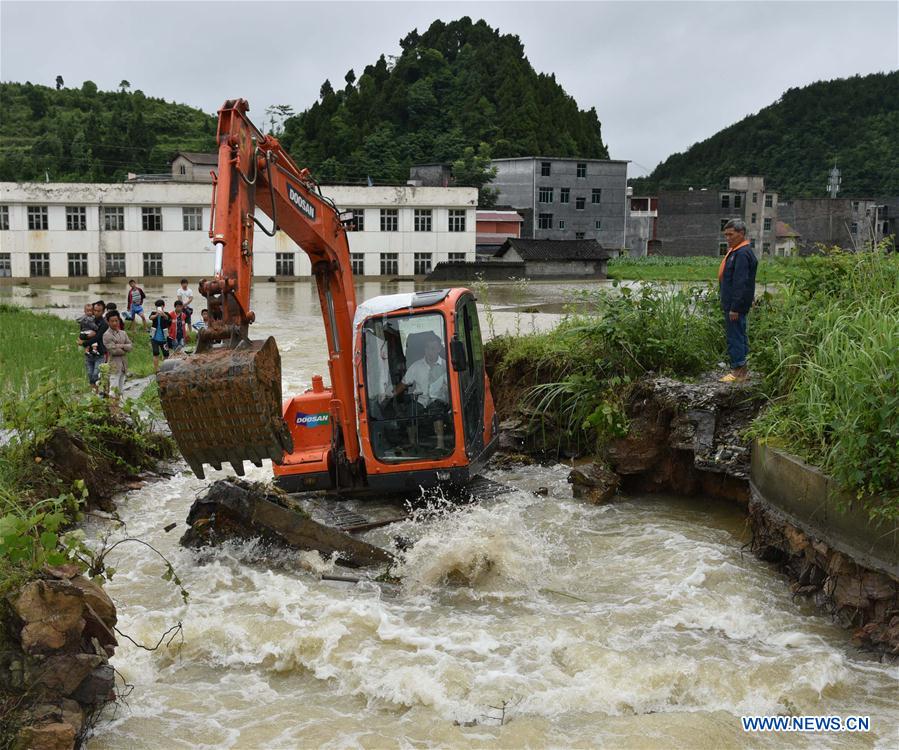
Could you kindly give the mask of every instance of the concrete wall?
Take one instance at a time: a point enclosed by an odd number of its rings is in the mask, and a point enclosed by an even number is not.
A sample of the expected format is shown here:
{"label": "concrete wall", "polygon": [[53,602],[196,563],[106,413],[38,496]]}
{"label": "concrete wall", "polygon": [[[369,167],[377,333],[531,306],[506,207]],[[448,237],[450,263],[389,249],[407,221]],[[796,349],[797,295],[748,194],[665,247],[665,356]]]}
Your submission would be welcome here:
{"label": "concrete wall", "polygon": [[764,501],[777,509],[794,525],[852,558],[861,565],[899,577],[899,525],[895,522],[875,526],[869,522],[867,513],[851,495],[841,492],[834,481],[817,469],[786,453],[756,442],[752,447],[751,483],[753,488]]}
{"label": "concrete wall", "polygon": [[728,218],[727,214],[722,213],[718,191],[661,191],[658,197],[658,210],[657,237],[661,244],[659,248],[660,255],[672,256],[719,255],[719,243],[724,241],[720,227],[722,218]]}
{"label": "concrete wall", "polygon": [[[9,254],[14,279],[28,278],[30,253],[49,253],[51,277],[58,278],[68,276],[68,253],[87,253],[89,279],[104,277],[108,254],[125,254],[126,277],[144,277],[144,254],[162,253],[163,276],[196,278],[212,273],[214,250],[208,237],[210,185],[172,182],[110,184],[58,183],[0,183],[0,205],[8,207],[10,230],[0,232],[0,254]],[[365,213],[365,231],[349,233],[350,251],[363,254],[365,275],[380,275],[380,253],[397,253],[399,263],[398,275],[412,276],[415,253],[430,253],[432,265],[463,253],[466,260],[475,260],[477,189],[469,188],[323,186],[322,191],[342,209],[357,208]],[[293,254],[295,276],[308,276],[311,268],[306,254],[281,231],[272,239],[257,230],[254,235],[254,275],[265,277],[276,275],[276,253]],[[124,231],[107,231],[101,227],[101,212],[103,206],[121,206],[124,210]],[[28,230],[27,207],[31,205],[48,206],[48,229],[44,231]],[[66,206],[83,206],[86,210],[86,231],[66,230]],[[162,231],[142,230],[142,207],[160,207],[162,216]],[[380,232],[380,211],[383,207],[398,210],[398,232]],[[202,218],[199,230],[184,231],[183,208],[200,208]],[[432,211],[432,231],[414,231],[414,213],[417,208]],[[465,232],[449,232],[449,210],[465,210]]]}
{"label": "concrete wall", "polygon": [[878,220],[880,214],[877,210],[878,202],[871,200],[856,200],[848,198],[813,198],[809,199],[797,199],[788,203],[781,203],[779,207],[779,219],[789,224],[800,235],[799,242],[800,249],[807,252],[814,249],[818,244],[839,246],[845,249],[864,249],[883,238],[883,219]]}
{"label": "concrete wall", "polygon": [[[498,173],[491,186],[498,190],[497,203],[533,212],[526,217],[521,236],[539,239],[575,239],[578,232],[583,234],[585,239],[597,239],[605,248],[621,248],[625,242],[627,162],[607,160],[532,158],[500,159],[492,162]],[[539,213],[552,214],[552,229],[539,229]],[[540,187],[553,188],[552,202],[540,202]],[[602,190],[601,203],[592,204],[592,192],[594,188]],[[541,176],[541,165],[544,161],[550,164],[550,176]],[[586,164],[586,177],[577,177],[578,163]],[[569,202],[561,203],[561,188],[569,189]],[[576,209],[578,196],[584,198],[584,209]],[[596,228],[596,221],[600,221],[600,229]],[[560,228],[559,221],[564,222],[564,228]]]}
{"label": "concrete wall", "polygon": [[171,170],[172,178],[177,181],[195,182],[202,183],[211,184],[212,180],[211,175],[211,171],[217,172],[217,164],[211,165],[207,164],[201,165],[194,163],[182,156],[178,156],[171,162]]}
{"label": "concrete wall", "polygon": [[526,276],[525,263],[491,261],[489,262],[464,263],[440,262],[427,277],[427,281],[473,281],[481,279],[488,281],[507,281],[513,278],[522,278]]}

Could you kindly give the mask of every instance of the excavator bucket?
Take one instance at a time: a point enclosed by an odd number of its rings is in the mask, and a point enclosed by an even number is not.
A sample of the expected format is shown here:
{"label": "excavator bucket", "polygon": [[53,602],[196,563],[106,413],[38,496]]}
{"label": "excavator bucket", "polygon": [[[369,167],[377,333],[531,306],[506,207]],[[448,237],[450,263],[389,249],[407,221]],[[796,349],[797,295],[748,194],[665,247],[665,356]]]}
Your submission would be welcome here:
{"label": "excavator bucket", "polygon": [[223,462],[229,462],[238,475],[243,476],[243,460],[249,460],[259,467],[265,457],[280,464],[285,453],[293,450],[292,439],[282,416],[280,356],[273,337],[263,342],[243,342],[239,347],[212,349],[183,357],[172,357],[164,363],[157,378],[163,410],[182,455],[198,478],[204,478],[204,462],[219,470]]}

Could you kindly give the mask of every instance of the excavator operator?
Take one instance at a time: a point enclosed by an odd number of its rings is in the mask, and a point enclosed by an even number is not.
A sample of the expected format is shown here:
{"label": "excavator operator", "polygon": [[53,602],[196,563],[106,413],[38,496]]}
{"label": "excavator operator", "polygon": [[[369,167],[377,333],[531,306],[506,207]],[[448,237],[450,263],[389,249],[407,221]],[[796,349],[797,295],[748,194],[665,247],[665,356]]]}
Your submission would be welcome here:
{"label": "excavator operator", "polygon": [[[445,347],[435,333],[425,342],[424,355],[410,365],[402,379],[395,387],[394,395],[398,397],[411,388],[412,397],[413,420],[408,429],[413,433],[415,426],[432,424],[435,432],[437,449],[441,451],[445,450],[444,435],[444,421],[448,411],[449,400],[446,362],[440,355]],[[414,442],[414,434],[410,434],[410,442]]]}

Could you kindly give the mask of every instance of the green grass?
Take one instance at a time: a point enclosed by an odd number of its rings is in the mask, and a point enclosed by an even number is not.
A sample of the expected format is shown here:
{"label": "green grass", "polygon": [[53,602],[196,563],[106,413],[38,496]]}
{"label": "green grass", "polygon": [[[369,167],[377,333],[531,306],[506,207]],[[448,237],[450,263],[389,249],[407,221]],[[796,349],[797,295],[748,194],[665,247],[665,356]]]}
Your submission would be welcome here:
{"label": "green grass", "polygon": [[[71,319],[66,320],[50,314],[36,313],[14,306],[0,304],[0,392],[24,394],[49,381],[75,392],[86,392],[88,387],[84,366],[83,350],[77,343],[78,326],[74,319],[74,310]],[[129,373],[132,378],[153,374],[149,337],[136,328],[135,332],[129,332],[134,348],[128,356]]]}
{"label": "green grass", "polygon": [[[722,258],[710,256],[671,257],[661,256],[648,256],[640,258],[623,257],[610,260],[608,266],[608,278],[622,280],[693,282],[717,282],[717,273]],[[760,261],[757,274],[757,284],[764,284],[784,282],[793,276],[795,272],[805,261],[800,258],[766,258]]]}

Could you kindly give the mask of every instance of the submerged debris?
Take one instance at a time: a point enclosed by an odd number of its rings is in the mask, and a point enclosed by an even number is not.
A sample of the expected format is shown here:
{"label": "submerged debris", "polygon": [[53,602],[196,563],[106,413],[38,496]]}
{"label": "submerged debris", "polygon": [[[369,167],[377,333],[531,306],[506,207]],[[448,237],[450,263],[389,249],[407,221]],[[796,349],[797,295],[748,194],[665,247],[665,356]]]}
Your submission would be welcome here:
{"label": "submerged debris", "polygon": [[338,564],[353,567],[360,567],[390,563],[394,559],[389,552],[314,520],[286,494],[268,485],[230,478],[215,482],[206,493],[194,502],[187,519],[189,530],[181,537],[181,545],[188,547],[201,547],[234,538],[261,538],[278,545],[307,550],[316,550],[327,557],[337,552]]}

